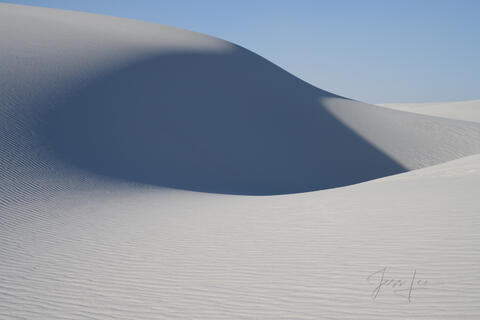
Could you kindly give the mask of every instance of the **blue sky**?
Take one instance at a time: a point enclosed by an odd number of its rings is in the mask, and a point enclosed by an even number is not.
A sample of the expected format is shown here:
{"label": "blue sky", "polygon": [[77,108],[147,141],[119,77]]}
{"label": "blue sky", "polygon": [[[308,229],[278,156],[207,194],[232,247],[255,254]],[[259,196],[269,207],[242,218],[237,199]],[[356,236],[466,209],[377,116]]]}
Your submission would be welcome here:
{"label": "blue sky", "polygon": [[219,37],[241,45],[263,56],[299,77],[321,88],[341,95],[371,103],[445,101],[480,99],[480,0],[427,0],[377,1],[371,0],[294,1],[244,0],[240,1],[216,0],[137,0],[133,1],[105,0],[33,0],[29,1],[3,1],[14,3],[83,11],[144,20],[189,29]]}

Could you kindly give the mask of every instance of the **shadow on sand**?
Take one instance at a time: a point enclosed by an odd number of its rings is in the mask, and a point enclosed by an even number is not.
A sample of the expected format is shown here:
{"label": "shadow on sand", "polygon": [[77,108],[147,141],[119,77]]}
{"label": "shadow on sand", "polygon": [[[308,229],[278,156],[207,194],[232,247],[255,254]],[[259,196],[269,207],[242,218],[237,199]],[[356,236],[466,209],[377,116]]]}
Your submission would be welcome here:
{"label": "shadow on sand", "polygon": [[340,122],[321,106],[321,98],[335,96],[302,81],[257,55],[238,47],[232,52],[221,54],[192,53],[160,54],[115,71],[68,95],[48,116],[43,133],[50,147],[61,158],[78,166],[99,174],[155,185],[198,191],[233,194],[264,195],[293,193],[344,186],[405,171],[403,167],[377,149]]}

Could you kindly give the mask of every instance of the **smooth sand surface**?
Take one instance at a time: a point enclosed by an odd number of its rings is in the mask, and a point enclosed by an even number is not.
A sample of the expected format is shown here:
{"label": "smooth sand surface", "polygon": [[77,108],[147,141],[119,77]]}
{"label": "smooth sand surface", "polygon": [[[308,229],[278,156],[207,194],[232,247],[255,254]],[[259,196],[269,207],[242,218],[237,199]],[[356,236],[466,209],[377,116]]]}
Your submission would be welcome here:
{"label": "smooth sand surface", "polygon": [[462,111],[449,117],[400,111],[350,100],[315,88],[244,48],[206,35],[145,22],[67,11],[0,4],[0,319],[476,319],[480,318],[479,233],[480,142],[480,123],[461,117]]}
{"label": "smooth sand surface", "polygon": [[411,112],[453,119],[463,120],[467,121],[480,122],[480,100],[471,100],[469,101],[443,102],[419,103],[396,103],[378,104],[381,106],[396,110]]}

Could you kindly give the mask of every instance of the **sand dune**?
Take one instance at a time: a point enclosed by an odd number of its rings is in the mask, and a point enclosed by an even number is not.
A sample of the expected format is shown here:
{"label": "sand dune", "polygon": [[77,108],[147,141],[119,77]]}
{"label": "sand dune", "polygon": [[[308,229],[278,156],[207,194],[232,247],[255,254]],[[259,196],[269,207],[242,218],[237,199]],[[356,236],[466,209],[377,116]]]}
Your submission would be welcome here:
{"label": "sand dune", "polygon": [[275,194],[308,191],[343,186],[443,162],[479,152],[480,131],[478,125],[387,110],[336,96],[311,86],[251,52],[230,43],[188,31],[142,22],[64,11],[2,5],[2,71],[5,89],[1,99],[5,114],[2,136],[27,138],[38,141],[29,145],[17,138],[9,143],[9,152],[3,152],[4,161],[15,164],[13,169],[5,168],[4,174],[18,169],[18,163],[25,163],[24,170],[37,171],[39,161],[38,153],[46,153],[41,166],[54,167],[47,176],[63,174],[57,164],[78,167],[90,173],[154,185],[201,191],[240,194]]}
{"label": "sand dune", "polygon": [[419,103],[400,103],[380,104],[380,105],[391,109],[404,111],[447,118],[467,121],[480,122],[480,100],[473,100],[469,101],[445,102]]}
{"label": "sand dune", "polygon": [[[447,113],[416,114],[358,102],[317,89],[255,54],[232,43],[193,32],[144,22],[68,11],[0,4],[0,295],[0,319],[158,319],[183,318],[216,319],[334,319],[479,318],[480,312],[478,209],[479,170],[480,130],[476,110],[450,109]],[[386,286],[373,300],[378,272],[386,266],[388,276],[409,280],[416,269],[421,280],[410,299]],[[256,197],[238,195],[278,195]]]}

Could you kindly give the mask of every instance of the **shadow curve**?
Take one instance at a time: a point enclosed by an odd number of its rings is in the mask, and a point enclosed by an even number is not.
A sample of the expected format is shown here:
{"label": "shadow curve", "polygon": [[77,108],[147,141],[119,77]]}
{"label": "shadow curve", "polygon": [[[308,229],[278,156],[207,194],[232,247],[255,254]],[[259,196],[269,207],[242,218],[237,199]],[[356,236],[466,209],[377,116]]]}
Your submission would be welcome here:
{"label": "shadow curve", "polygon": [[306,83],[250,51],[239,47],[228,53],[165,53],[149,57],[96,79],[84,87],[64,97],[61,103],[48,113],[43,132],[45,140],[56,155],[73,164],[99,174],[154,185],[206,192],[252,195],[266,195],[294,193],[344,186],[406,171],[403,167],[370,144],[331,115],[320,103],[321,98],[335,96]]}

